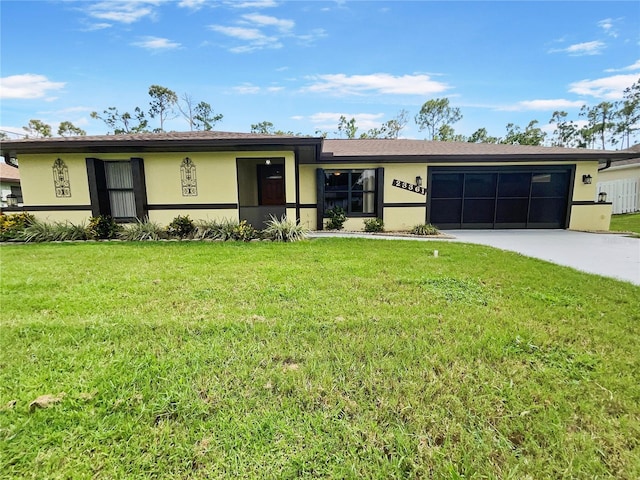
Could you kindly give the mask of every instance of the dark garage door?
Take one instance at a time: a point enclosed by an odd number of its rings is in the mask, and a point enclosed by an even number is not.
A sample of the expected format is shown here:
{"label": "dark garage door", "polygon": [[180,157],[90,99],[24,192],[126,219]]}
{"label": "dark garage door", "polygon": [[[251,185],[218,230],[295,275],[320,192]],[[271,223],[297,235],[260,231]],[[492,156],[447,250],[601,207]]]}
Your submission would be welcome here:
{"label": "dark garage door", "polygon": [[468,228],[566,228],[571,179],[573,175],[572,167],[466,167],[430,167],[428,171],[428,196],[427,221],[443,229]]}

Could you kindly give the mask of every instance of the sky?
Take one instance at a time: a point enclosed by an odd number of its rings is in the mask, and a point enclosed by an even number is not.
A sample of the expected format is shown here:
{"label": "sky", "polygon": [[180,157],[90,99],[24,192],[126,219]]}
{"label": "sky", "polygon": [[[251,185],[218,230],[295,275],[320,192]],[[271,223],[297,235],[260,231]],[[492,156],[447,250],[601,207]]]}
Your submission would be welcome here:
{"label": "sky", "polygon": [[[1,1],[0,6],[0,131],[21,133],[32,118],[51,124],[55,133],[61,121],[70,121],[91,135],[108,134],[109,127],[89,115],[115,106],[121,113],[139,107],[148,112],[150,85],[162,85],[197,102],[206,101],[223,117],[214,130],[249,133],[253,124],[268,121],[278,130],[308,135],[327,132],[329,137],[337,138],[339,117],[355,118],[358,135],[407,111],[410,119],[401,137],[424,139],[428,133],[420,131],[413,118],[428,99],[445,98],[464,115],[454,126],[456,133],[469,135],[483,126],[492,136],[504,136],[508,122],[524,128],[532,119],[550,133],[549,120],[556,109],[565,111],[578,122],[580,107],[621,99],[625,88],[640,80],[640,1],[468,1],[293,1],[259,0],[211,1],[207,0]],[[165,130],[188,131],[188,123],[180,116],[165,123]]]}

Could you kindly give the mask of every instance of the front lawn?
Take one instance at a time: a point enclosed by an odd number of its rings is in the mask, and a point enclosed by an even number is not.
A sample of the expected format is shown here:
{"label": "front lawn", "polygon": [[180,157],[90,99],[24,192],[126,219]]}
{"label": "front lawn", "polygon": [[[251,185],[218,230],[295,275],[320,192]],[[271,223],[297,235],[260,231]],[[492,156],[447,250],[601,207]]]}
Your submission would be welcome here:
{"label": "front lawn", "polygon": [[640,235],[640,212],[636,213],[633,213],[616,215],[612,215],[610,229],[612,231],[633,232]]}
{"label": "front lawn", "polygon": [[486,247],[453,243],[347,239],[333,238],[290,244],[173,242],[0,245],[2,306],[0,314],[0,477],[5,478],[438,478],[640,478],[640,287]]}

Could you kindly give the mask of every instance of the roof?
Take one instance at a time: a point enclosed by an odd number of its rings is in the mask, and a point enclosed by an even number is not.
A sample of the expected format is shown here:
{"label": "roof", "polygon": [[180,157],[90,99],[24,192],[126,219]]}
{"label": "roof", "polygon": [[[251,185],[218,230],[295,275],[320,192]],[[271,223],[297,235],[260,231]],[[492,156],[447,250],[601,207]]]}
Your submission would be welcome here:
{"label": "roof", "polygon": [[12,166],[2,162],[0,162],[0,180],[5,181],[12,182],[16,182],[16,183],[20,181],[20,176],[18,168]]}
{"label": "roof", "polygon": [[369,162],[377,160],[386,162],[427,161],[467,161],[596,160],[619,160],[631,158],[638,154],[630,151],[613,151],[552,147],[452,142],[400,139],[327,139],[312,137],[212,131],[153,133],[115,135],[32,138],[3,141],[1,148],[4,155],[17,156],[28,153],[88,153],[183,151],[262,150],[275,150],[285,148],[299,148],[303,155],[302,163],[327,162]]}
{"label": "roof", "polygon": [[218,149],[250,148],[276,148],[284,146],[296,146],[307,145],[319,148],[322,138],[296,136],[210,131],[192,131],[185,132],[147,133],[89,136],[29,138],[3,141],[1,147],[3,154],[16,155],[23,153],[55,153],[88,152],[86,153],[137,151],[210,151]]}
{"label": "roof", "polygon": [[388,161],[405,159],[410,156],[419,159],[428,157],[429,161],[446,160],[479,160],[486,161],[492,158],[497,160],[540,159],[594,160],[598,159],[629,158],[630,152],[595,150],[580,148],[571,148],[460,142],[449,142],[402,139],[367,139],[339,140],[333,139],[324,141],[322,152],[322,159],[361,160],[365,158],[375,157]]}

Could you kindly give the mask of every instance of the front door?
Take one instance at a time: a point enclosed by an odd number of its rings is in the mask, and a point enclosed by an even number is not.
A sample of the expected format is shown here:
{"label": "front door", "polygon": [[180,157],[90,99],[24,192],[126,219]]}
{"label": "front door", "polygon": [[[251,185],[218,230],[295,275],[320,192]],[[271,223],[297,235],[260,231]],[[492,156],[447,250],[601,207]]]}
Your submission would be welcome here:
{"label": "front door", "polygon": [[258,165],[259,200],[259,206],[281,206],[285,205],[284,165]]}

